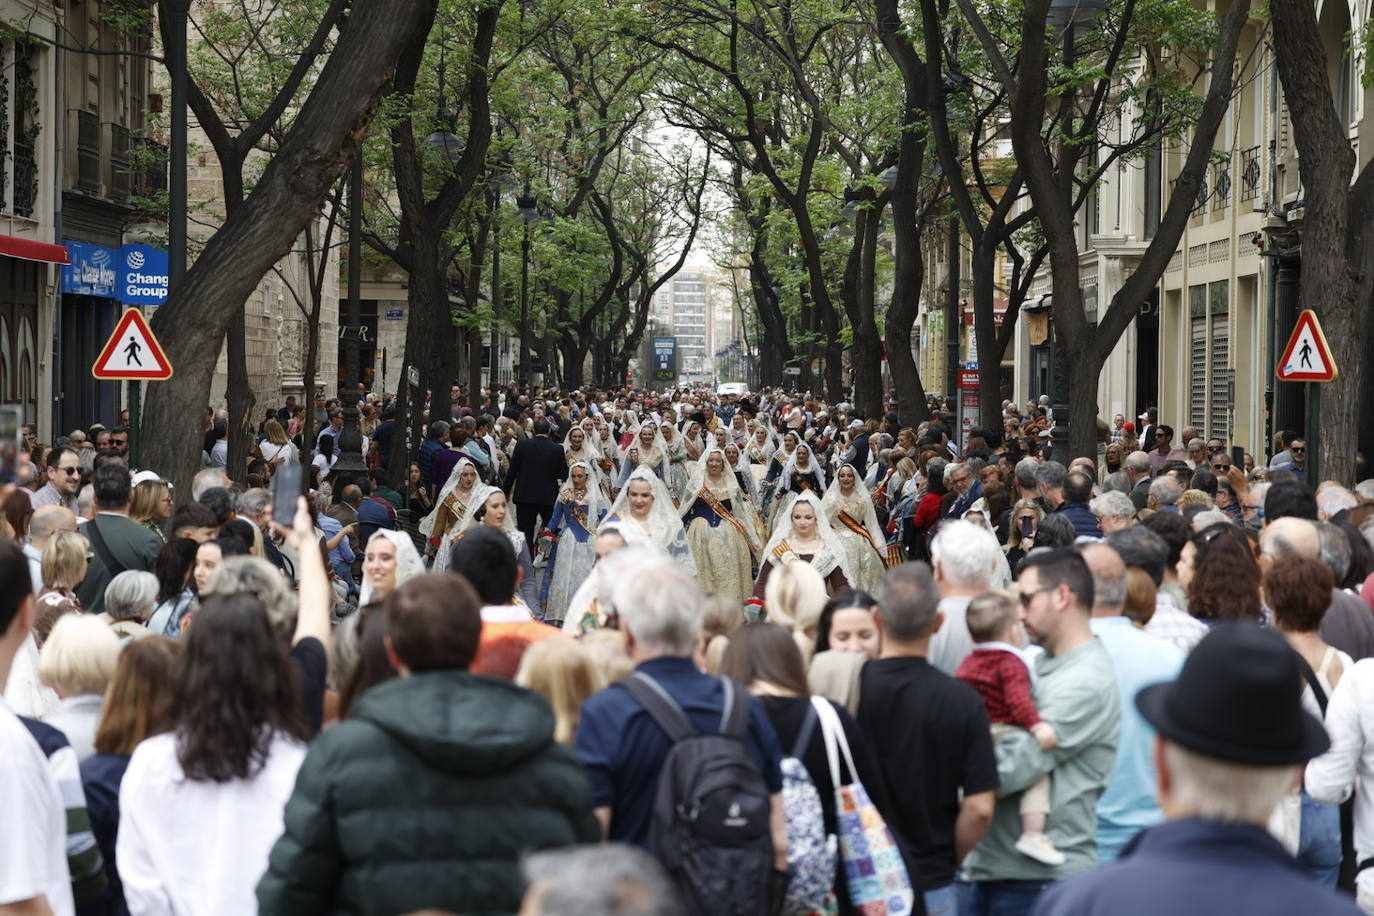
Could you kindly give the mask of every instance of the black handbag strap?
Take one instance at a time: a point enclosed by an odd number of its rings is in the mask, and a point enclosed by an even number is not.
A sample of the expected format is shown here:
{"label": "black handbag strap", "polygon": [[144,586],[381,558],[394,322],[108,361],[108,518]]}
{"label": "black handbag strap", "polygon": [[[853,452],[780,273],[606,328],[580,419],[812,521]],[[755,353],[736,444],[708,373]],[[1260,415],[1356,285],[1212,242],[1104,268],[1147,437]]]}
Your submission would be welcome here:
{"label": "black handbag strap", "polygon": [[1321,685],[1315,672],[1305,658],[1299,653],[1295,652],[1303,678],[1311,688],[1324,719],[1327,710],[1328,700],[1326,692]]}
{"label": "black handbag strap", "polygon": [[83,533],[87,534],[97,554],[106,568],[111,578],[127,570],[126,568],[115,560],[98,526],[98,520],[93,520],[85,526]]}

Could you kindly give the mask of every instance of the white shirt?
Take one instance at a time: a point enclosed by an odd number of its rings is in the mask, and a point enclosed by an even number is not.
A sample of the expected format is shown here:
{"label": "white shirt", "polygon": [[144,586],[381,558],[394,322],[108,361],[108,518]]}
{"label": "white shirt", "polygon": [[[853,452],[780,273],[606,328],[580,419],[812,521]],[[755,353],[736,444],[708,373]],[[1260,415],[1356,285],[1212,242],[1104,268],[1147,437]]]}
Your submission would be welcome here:
{"label": "white shirt", "polygon": [[265,439],[260,445],[260,450],[264,459],[270,463],[279,457],[284,459],[284,464],[289,465],[299,464],[299,452],[293,444],[276,445]]}
{"label": "white shirt", "polygon": [[[1335,804],[1345,801],[1354,792],[1354,843],[1358,862],[1374,856],[1374,659],[1363,659],[1345,670],[1334,692],[1330,695],[1325,722],[1332,744],[1327,753],[1309,762],[1305,771],[1305,786],[1308,793],[1318,801]],[[1357,886],[1362,895],[1374,893],[1374,869],[1366,869],[1357,876]]]}
{"label": "white shirt", "polygon": [[952,677],[960,664],[973,650],[973,643],[966,621],[967,608],[972,599],[968,597],[950,597],[939,601],[938,610],[945,616],[941,626],[931,639],[928,655],[930,664]]}
{"label": "white shirt", "polygon": [[66,851],[66,811],[57,782],[40,747],[6,702],[0,698],[0,813],[0,904],[11,904],[43,896],[56,916],[70,916],[74,911]]}
{"label": "white shirt", "polygon": [[35,596],[43,590],[43,585],[41,571],[41,565],[42,553],[31,544],[25,544],[21,550],[28,560],[33,591]]}
{"label": "white shirt", "polygon": [[220,783],[187,780],[177,758],[175,734],[168,733],[145,740],[135,750],[119,790],[120,816],[115,858],[130,912],[138,916],[153,914],[195,914],[199,916],[226,916],[257,912],[255,888],[266,869],[270,851],[283,830],[283,812],[306,752],[305,745],[283,735],[272,738],[265,768],[251,779]]}
{"label": "white shirt", "polygon": [[510,623],[525,623],[530,622],[534,619],[527,607],[519,605],[489,605],[481,608],[480,616],[483,623],[505,624]]}
{"label": "white shirt", "polygon": [[211,448],[209,455],[210,459],[210,467],[217,468],[222,468],[227,466],[227,454],[228,444],[226,439],[218,439]]}

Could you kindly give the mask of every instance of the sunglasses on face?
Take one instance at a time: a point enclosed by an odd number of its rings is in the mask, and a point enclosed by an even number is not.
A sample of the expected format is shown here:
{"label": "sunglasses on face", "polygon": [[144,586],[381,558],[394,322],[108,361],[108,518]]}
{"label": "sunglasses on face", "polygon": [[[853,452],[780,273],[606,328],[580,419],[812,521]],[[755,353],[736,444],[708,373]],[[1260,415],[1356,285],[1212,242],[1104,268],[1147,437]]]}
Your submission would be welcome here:
{"label": "sunglasses on face", "polygon": [[80,467],[61,467],[56,469],[63,472],[69,476],[78,475],[80,474]]}
{"label": "sunglasses on face", "polygon": [[1212,465],[1214,470],[1221,471],[1227,471],[1230,467],[1230,463],[1221,462],[1217,462]]}
{"label": "sunglasses on face", "polygon": [[1296,453],[1305,453],[1307,449],[1304,447],[1291,447],[1289,452]]}
{"label": "sunglasses on face", "polygon": [[1156,432],[1154,435],[1155,438],[1167,438],[1167,434],[1160,432]]}

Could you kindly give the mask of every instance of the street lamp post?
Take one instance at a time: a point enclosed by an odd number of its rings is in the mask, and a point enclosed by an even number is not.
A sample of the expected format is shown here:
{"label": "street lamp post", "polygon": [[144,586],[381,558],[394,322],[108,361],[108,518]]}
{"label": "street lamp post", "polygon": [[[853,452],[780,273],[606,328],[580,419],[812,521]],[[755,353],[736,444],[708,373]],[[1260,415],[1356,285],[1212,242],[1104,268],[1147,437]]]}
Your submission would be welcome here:
{"label": "street lamp post", "polygon": [[358,386],[360,379],[361,301],[361,254],[363,161],[361,143],[352,162],[350,180],[348,296],[345,322],[341,339],[343,345],[344,371],[339,390],[340,405],[344,413],[344,424],[337,444],[339,456],[331,471],[338,484],[335,489],[336,498],[342,495],[342,485],[366,472],[362,449],[362,438],[359,425]]}

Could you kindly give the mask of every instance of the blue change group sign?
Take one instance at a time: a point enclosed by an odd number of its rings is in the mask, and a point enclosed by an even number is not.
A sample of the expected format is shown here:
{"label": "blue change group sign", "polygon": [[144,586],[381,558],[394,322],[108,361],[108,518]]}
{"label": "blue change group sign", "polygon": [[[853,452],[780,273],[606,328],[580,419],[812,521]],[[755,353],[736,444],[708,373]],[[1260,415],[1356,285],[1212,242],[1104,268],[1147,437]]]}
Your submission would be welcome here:
{"label": "blue change group sign", "polygon": [[61,292],[115,299],[126,305],[159,305],[166,301],[168,288],[169,258],[167,251],[145,244],[128,244],[115,248],[65,240],[71,263],[62,268]]}
{"label": "blue change group sign", "polygon": [[653,381],[670,381],[676,379],[676,337],[654,337],[652,343],[652,363]]}

